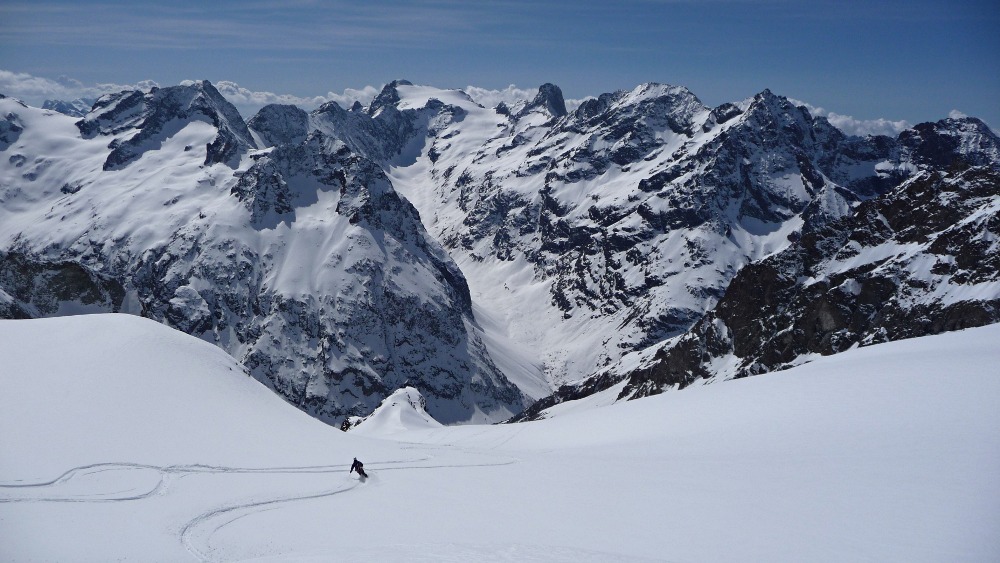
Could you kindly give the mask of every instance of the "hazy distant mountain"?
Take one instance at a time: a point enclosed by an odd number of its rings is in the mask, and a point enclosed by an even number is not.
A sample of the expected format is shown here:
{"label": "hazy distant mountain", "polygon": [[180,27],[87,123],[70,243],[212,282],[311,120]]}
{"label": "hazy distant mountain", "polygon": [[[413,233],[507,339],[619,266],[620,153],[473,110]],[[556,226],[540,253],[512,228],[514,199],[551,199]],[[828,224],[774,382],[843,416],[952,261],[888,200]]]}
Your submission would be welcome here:
{"label": "hazy distant mountain", "polygon": [[74,117],[84,117],[90,110],[96,101],[94,98],[78,98],[70,101],[60,100],[45,100],[42,105],[42,109],[51,110]]}

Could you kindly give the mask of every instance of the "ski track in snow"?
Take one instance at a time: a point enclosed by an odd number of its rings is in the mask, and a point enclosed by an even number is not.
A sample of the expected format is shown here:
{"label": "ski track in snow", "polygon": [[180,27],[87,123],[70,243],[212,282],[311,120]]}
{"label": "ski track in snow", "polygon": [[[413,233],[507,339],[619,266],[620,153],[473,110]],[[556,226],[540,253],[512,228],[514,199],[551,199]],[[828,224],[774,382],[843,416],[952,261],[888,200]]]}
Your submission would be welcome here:
{"label": "ski track in snow", "polygon": [[[279,505],[331,496],[346,492],[358,486],[363,481],[356,481],[347,486],[312,494],[278,498],[223,507],[200,515],[187,523],[180,533],[180,539],[185,548],[194,556],[201,561],[223,561],[214,557],[214,551],[210,544],[211,538],[226,526],[250,515],[274,509]],[[343,469],[330,472],[345,472]]]}
{"label": "ski track in snow", "polygon": [[[135,501],[169,493],[168,483],[172,478],[196,474],[251,474],[342,473],[349,472],[340,466],[321,466],[246,468],[196,464],[192,465],[161,466],[124,462],[107,462],[80,466],[68,470],[53,480],[30,483],[18,482],[0,483],[0,503],[27,502],[62,502],[79,503]],[[347,492],[375,478],[373,473],[366,479],[360,479],[338,487],[310,493],[279,497],[218,507],[198,515],[180,528],[179,540],[186,550],[199,561],[210,562],[225,561],[215,555],[218,550],[211,546],[211,538],[227,526],[249,516],[276,509],[284,505],[332,496]],[[368,463],[368,471],[390,471],[499,466],[518,463],[517,457],[484,454],[494,460],[485,462],[456,464],[434,463],[434,455],[403,460],[389,460]],[[438,450],[474,452],[460,447],[413,444],[402,449]],[[502,441],[509,441],[516,433]]]}

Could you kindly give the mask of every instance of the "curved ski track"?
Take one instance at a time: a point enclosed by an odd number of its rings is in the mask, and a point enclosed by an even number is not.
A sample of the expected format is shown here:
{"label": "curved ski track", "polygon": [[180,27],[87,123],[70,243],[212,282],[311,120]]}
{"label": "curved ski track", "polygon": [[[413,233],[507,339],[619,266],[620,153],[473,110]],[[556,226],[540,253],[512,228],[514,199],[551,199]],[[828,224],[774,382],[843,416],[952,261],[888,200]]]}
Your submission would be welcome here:
{"label": "curved ski track", "polygon": [[[76,503],[133,501],[169,493],[169,480],[175,477],[191,474],[217,473],[228,474],[343,473],[348,472],[339,466],[317,466],[249,468],[204,465],[200,464],[163,466],[124,462],[107,462],[80,466],[70,469],[53,480],[30,483],[14,482],[0,483],[0,503],[27,502],[72,502]],[[277,497],[265,500],[222,506],[196,516],[181,528],[179,539],[187,551],[200,561],[209,562],[222,561],[213,556],[213,550],[209,545],[212,536],[230,524],[253,514],[275,509],[280,505],[332,496],[347,492],[363,484],[367,480],[357,480],[348,485],[307,494]],[[404,460],[390,460],[368,463],[367,468],[381,472],[388,471],[499,466],[517,463],[517,458],[506,456],[490,462],[454,464],[428,464],[435,456]],[[480,450],[419,444],[409,444],[402,449],[435,449],[464,450],[482,455]],[[124,476],[112,479],[106,483],[87,483],[95,480],[95,476],[106,477],[113,472],[126,472]],[[129,479],[139,482],[121,483]],[[485,454],[491,457],[500,457],[493,454]],[[100,485],[105,485],[105,490],[100,490]]]}

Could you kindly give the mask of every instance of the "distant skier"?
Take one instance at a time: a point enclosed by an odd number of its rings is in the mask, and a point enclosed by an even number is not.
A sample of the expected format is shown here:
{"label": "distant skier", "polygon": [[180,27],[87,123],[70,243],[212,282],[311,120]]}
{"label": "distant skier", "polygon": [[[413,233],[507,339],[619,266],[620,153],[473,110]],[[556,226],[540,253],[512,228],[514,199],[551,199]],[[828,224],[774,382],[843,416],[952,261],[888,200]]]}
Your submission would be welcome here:
{"label": "distant skier", "polygon": [[357,471],[362,478],[366,478],[369,476],[365,472],[363,468],[363,463],[356,458],[355,457],[349,473]]}

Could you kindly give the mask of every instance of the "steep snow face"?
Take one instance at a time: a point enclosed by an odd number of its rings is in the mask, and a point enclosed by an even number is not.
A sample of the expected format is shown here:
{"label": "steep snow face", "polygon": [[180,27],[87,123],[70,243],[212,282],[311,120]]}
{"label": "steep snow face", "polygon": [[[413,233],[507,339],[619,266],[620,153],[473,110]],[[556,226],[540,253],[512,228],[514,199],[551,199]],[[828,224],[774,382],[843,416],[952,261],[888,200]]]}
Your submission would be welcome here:
{"label": "steep snow face", "polygon": [[[217,348],[149,320],[122,314],[0,322],[0,522],[3,558],[19,561],[117,561],[124,560],[211,561],[579,561],[998,561],[1000,434],[1000,378],[996,378],[1000,325],[852,350],[770,376],[696,386],[688,391],[574,412],[570,403],[554,408],[550,420],[519,424],[433,428],[374,439],[321,424],[283,402]],[[354,457],[362,461],[369,476],[364,482],[347,472]]]}
{"label": "steep snow face", "polygon": [[[280,130],[265,127],[253,134],[209,83],[188,86],[105,96],[81,122],[0,99],[7,126],[0,170],[0,266],[8,316],[35,316],[99,310],[132,312],[157,319],[222,346],[246,365],[253,375],[311,414],[337,424],[344,416],[367,414],[387,395],[408,380],[426,393],[429,411],[446,423],[502,420],[523,408],[524,397],[492,363],[473,317],[469,290],[461,272],[439,245],[428,238],[413,207],[399,197],[379,167],[319,131],[295,129],[295,111],[257,122],[282,125]],[[257,139],[281,145],[255,151]]]}

